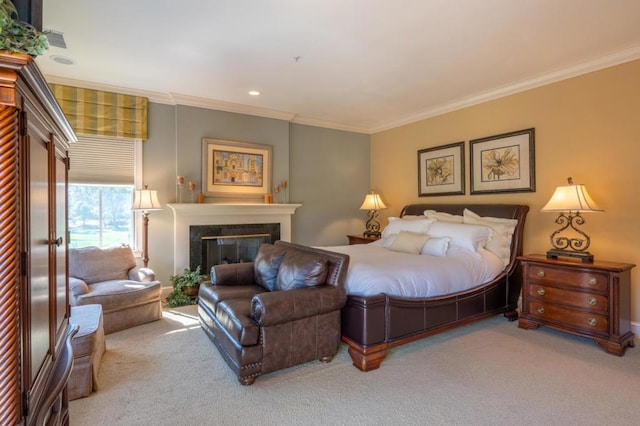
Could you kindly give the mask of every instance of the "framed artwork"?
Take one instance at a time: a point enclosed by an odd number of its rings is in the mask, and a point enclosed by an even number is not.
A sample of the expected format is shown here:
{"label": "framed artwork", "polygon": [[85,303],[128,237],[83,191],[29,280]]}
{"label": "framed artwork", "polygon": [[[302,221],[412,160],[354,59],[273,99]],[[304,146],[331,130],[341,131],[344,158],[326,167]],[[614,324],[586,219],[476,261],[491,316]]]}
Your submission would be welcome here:
{"label": "framed artwork", "polygon": [[464,154],[464,141],[431,148],[423,149],[418,151],[418,196],[460,195],[465,193]]}
{"label": "framed artwork", "polygon": [[270,192],[272,177],[272,146],[268,145],[203,138],[202,143],[202,172],[203,192],[205,196],[263,198],[265,194]]}
{"label": "framed artwork", "polygon": [[477,139],[470,141],[471,194],[510,192],[535,192],[535,132],[533,128],[523,130]]}

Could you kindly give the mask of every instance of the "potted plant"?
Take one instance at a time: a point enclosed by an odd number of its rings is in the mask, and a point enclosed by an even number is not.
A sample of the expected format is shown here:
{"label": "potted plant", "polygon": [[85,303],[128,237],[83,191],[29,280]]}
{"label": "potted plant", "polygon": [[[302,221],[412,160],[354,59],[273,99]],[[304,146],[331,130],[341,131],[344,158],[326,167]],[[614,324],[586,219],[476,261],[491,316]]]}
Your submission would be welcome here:
{"label": "potted plant", "polygon": [[0,0],[0,50],[4,50],[10,53],[22,53],[37,56],[43,54],[49,47],[48,40],[45,34],[37,30],[31,25],[18,19],[17,12],[15,7],[11,0]]}
{"label": "potted plant", "polygon": [[170,277],[173,288],[173,292],[167,296],[167,303],[169,307],[174,307],[192,304],[195,304],[195,298],[198,294],[199,286],[203,281],[203,276],[201,273],[201,268],[199,265],[195,270],[191,271],[190,268],[185,268],[183,273],[179,275],[174,275]]}

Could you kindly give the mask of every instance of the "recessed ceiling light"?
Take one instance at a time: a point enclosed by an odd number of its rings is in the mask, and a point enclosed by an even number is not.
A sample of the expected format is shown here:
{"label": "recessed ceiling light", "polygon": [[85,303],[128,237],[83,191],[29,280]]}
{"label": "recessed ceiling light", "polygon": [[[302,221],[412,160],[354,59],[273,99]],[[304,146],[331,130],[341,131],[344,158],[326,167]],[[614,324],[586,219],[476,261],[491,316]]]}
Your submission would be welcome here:
{"label": "recessed ceiling light", "polygon": [[51,55],[50,58],[55,62],[65,65],[72,65],[75,63],[74,60],[68,57],[63,56],[59,55]]}
{"label": "recessed ceiling light", "polygon": [[260,92],[255,90],[248,91],[249,95],[254,96],[259,96],[260,94]]}

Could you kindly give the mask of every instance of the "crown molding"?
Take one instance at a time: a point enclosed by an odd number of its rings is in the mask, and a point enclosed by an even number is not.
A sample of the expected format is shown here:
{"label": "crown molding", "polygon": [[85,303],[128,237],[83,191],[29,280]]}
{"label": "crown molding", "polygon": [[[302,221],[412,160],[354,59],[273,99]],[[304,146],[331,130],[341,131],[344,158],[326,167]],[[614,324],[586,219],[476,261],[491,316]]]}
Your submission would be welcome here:
{"label": "crown molding", "polygon": [[282,120],[298,124],[366,134],[373,134],[433,117],[546,85],[638,59],[640,58],[640,45],[639,45],[569,67],[526,80],[464,98],[396,120],[390,121],[377,126],[365,127],[317,119],[298,115],[292,112],[281,111],[246,105],[172,93],[153,92],[60,77],[49,75],[45,76],[47,82],[97,90],[101,90],[147,97],[150,102],[173,105],[183,105]]}
{"label": "crown molding", "polygon": [[440,115],[500,98],[582,75],[635,60],[640,58],[640,46],[634,46],[627,49],[615,52],[611,54],[556,71],[513,84],[465,98],[397,120],[389,122],[381,126],[368,129],[372,134]]}

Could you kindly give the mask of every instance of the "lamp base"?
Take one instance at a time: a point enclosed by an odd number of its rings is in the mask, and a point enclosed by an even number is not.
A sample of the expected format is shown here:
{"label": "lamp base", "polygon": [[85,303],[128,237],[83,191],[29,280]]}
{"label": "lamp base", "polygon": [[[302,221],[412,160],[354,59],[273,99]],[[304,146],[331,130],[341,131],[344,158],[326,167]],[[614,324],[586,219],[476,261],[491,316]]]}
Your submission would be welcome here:
{"label": "lamp base", "polygon": [[363,234],[363,236],[373,238],[378,238],[378,240],[381,236],[381,232],[375,231],[365,231]]}
{"label": "lamp base", "polygon": [[556,249],[552,249],[546,252],[546,257],[549,258],[556,259],[559,257],[564,257],[577,258],[581,259],[583,263],[594,263],[594,256],[589,252],[580,252],[565,250]]}

